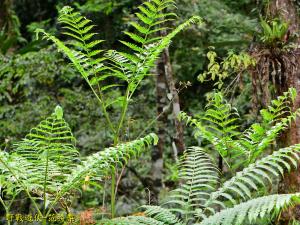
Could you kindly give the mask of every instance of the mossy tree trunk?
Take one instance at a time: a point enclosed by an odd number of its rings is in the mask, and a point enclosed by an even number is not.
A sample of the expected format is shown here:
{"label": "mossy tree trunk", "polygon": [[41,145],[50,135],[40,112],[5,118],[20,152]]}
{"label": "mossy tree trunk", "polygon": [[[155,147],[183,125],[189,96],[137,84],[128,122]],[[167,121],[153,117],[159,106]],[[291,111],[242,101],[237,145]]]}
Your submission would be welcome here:
{"label": "mossy tree trunk", "polygon": [[[297,92],[297,97],[293,107],[294,110],[300,107],[300,53],[299,49],[300,39],[298,35],[300,30],[299,29],[300,24],[299,21],[299,17],[296,6],[294,1],[290,0],[273,0],[270,4],[268,8],[266,13],[272,18],[279,18],[289,23],[289,29],[285,39],[292,39],[295,45],[294,49],[292,50],[294,57],[292,57],[287,61],[294,66],[285,65],[285,68],[294,68],[292,69],[286,69],[284,77],[286,77],[285,81],[281,87],[277,87],[277,89],[286,90],[290,87],[296,88]],[[281,193],[296,192],[300,192],[300,168],[285,176],[280,185],[279,190]],[[296,122],[292,123],[291,127],[284,136],[282,140],[284,145],[290,145],[300,143],[300,119],[298,118]],[[288,210],[282,214],[281,219],[281,224],[289,224],[289,220],[290,221],[294,219],[300,220],[300,204]]]}

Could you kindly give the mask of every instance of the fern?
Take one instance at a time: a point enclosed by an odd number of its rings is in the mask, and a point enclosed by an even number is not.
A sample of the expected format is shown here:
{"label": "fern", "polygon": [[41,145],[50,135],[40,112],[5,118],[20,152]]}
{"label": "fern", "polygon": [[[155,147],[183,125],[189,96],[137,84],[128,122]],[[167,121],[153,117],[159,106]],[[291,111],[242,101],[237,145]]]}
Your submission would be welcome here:
{"label": "fern", "polygon": [[244,163],[248,164],[253,162],[267,149],[271,147],[280,133],[288,128],[291,123],[295,120],[300,111],[299,109],[293,112],[290,106],[295,99],[295,89],[290,87],[289,91],[278,97],[277,99],[272,101],[270,106],[266,109],[261,110],[262,122],[254,124],[243,132],[239,132],[234,124],[239,117],[237,112],[224,100],[221,93],[215,93],[207,106],[205,115],[197,119],[193,118],[185,113],[181,112],[178,119],[186,121],[186,124],[190,125],[196,128],[195,133],[196,137],[202,137],[208,141],[228,163],[228,159],[234,159],[239,162],[234,164],[226,163],[230,166],[237,168]]}
{"label": "fern", "polygon": [[[31,192],[42,198],[45,203],[51,199],[62,185],[67,174],[71,172],[75,167],[76,160],[79,155],[77,150],[74,146],[75,144],[75,140],[67,123],[63,119],[63,113],[61,108],[57,106],[54,113],[49,117],[41,122],[37,127],[33,128],[23,141],[18,142],[15,146],[12,154],[6,169],[11,172],[10,168],[13,166],[14,170],[11,174],[18,183],[20,189],[26,187],[27,191]],[[22,167],[18,168],[17,162]]]}
{"label": "fern", "polygon": [[131,40],[131,42],[120,41],[121,43],[128,47],[133,53],[128,53],[113,51],[109,51],[106,56],[115,63],[114,68],[124,74],[129,80],[129,86],[130,92],[134,92],[137,86],[148,73],[151,68],[153,67],[155,62],[164,48],[168,47],[173,37],[182,30],[194,23],[202,21],[199,17],[193,17],[173,30],[167,36],[161,36],[161,31],[167,30],[169,28],[164,26],[165,22],[173,20],[177,15],[173,13],[165,13],[165,9],[174,6],[175,2],[170,0],[154,0],[143,3],[139,8],[140,12],[136,13],[136,15],[139,21],[130,23],[136,32],[124,32]]}
{"label": "fern", "polygon": [[206,203],[205,207],[209,212],[214,212],[214,206],[218,206],[222,208],[228,207],[223,203],[227,201],[234,205],[240,201],[244,201],[253,198],[253,192],[258,193],[260,187],[267,187],[268,185],[272,185],[273,178],[278,178],[284,175],[284,170],[291,171],[291,163],[296,169],[297,165],[297,161],[299,160],[300,145],[298,144],[285,148],[281,149],[268,156],[261,159],[245,168],[241,171],[236,173],[236,175],[227,181],[216,191],[211,193],[210,197]]}
{"label": "fern", "polygon": [[197,225],[231,225],[252,224],[256,224],[256,222],[263,218],[273,218],[274,214],[278,214],[280,210],[285,208],[291,205],[299,202],[299,193],[295,194],[290,194],[274,195],[266,196],[250,200],[246,202],[237,205],[232,208],[228,208],[219,212],[212,216],[205,219],[200,223],[194,224]]}
{"label": "fern", "polygon": [[213,94],[213,98],[209,99],[209,103],[206,106],[205,114],[202,118],[208,132],[213,133],[213,140],[208,137],[210,142],[213,143],[217,151],[218,151],[222,158],[226,158],[229,156],[233,158],[235,157],[234,154],[237,154],[233,151],[235,150],[232,146],[233,139],[240,133],[237,131],[238,125],[235,124],[239,118],[239,114],[238,114],[236,109],[231,107],[231,105],[226,101],[221,93],[219,92]]}
{"label": "fern", "polygon": [[[119,52],[115,50],[106,51],[103,55],[101,50],[94,50],[103,40],[93,40],[96,33],[92,32],[93,26],[90,21],[81,15],[70,7],[64,7],[60,12],[59,22],[63,25],[66,35],[72,38],[71,42],[64,43],[55,37],[42,30],[37,30],[37,34],[42,33],[44,38],[52,41],[57,46],[58,50],[63,52],[70,60],[86,81],[101,104],[102,110],[109,126],[114,136],[117,143],[122,128],[129,101],[132,97],[140,83],[149,72],[162,51],[170,44],[175,35],[192,24],[202,21],[199,17],[193,17],[171,31],[166,36],[162,36],[158,33],[168,28],[163,26],[164,23],[174,19],[176,15],[173,13],[168,13],[164,10],[174,6],[174,1],[170,0],[154,0],[146,2],[139,7],[139,12],[135,13],[138,21],[130,23],[134,29],[134,32],[124,32],[130,38],[130,42],[121,41],[121,43],[128,47],[132,53]],[[120,117],[116,125],[113,124],[107,111],[107,107],[121,102],[122,107]],[[105,98],[105,92],[120,86],[124,84],[127,88],[122,98],[114,99]],[[117,78],[118,81],[111,84],[106,79],[110,77]]]}
{"label": "fern", "polygon": [[287,129],[300,113],[299,109],[293,112],[291,106],[295,100],[296,96],[296,91],[294,88],[290,88],[287,92],[284,92],[282,96],[277,97],[277,99],[271,101],[271,105],[266,109],[261,110],[260,113],[262,118],[262,122],[253,124],[252,126],[243,133],[243,137],[240,138],[240,145],[243,149],[245,155],[249,158],[248,163],[254,162],[256,158],[260,156],[272,143],[276,143],[276,139],[281,132]]}
{"label": "fern", "polygon": [[[287,195],[273,195],[258,197],[264,193],[259,191],[261,187],[266,187],[272,185],[273,179],[282,176],[285,170],[291,171],[290,163],[296,167],[299,156],[300,145],[297,145],[281,149],[249,166],[244,169],[223,184],[219,184],[219,188],[210,184],[215,184],[217,180],[217,169],[210,160],[208,155],[200,148],[194,147],[186,151],[185,161],[181,169],[183,183],[175,191],[171,192],[170,200],[162,206],[168,205],[169,210],[158,206],[145,206],[146,210],[143,216],[118,218],[106,224],[152,224],[160,224],[159,222],[163,222],[162,224],[191,224],[197,220],[197,225],[211,224],[214,225],[221,224],[226,225],[251,224],[255,224],[259,219],[274,216],[287,206],[298,201],[299,193]],[[197,162],[193,161],[196,157]],[[183,219],[182,223],[179,218]]]}
{"label": "fern", "polygon": [[185,221],[193,220],[196,209],[203,206],[209,198],[211,192],[215,190],[217,185],[219,181],[218,170],[212,162],[208,154],[204,152],[201,148],[197,147],[190,147],[186,152],[183,162],[181,166],[180,174],[180,178],[184,184],[181,184],[179,188],[171,192],[166,205],[171,206],[170,210],[181,214],[185,219]]}
{"label": "fern", "polygon": [[[76,161],[79,155],[78,151],[75,147],[75,140],[67,123],[63,119],[63,112],[61,107],[57,106],[54,113],[49,117],[41,122],[37,127],[33,128],[23,141],[16,143],[14,151],[17,155],[21,156],[30,162],[38,170],[38,173],[44,172],[45,179],[40,179],[40,184],[37,178],[34,184],[44,186],[47,181],[47,188],[51,188],[54,190],[43,190],[48,193],[55,192],[57,188],[62,184],[57,182],[62,179],[74,169]],[[32,180],[36,175],[36,173],[31,174]],[[23,168],[27,170],[32,168]],[[55,180],[55,184],[51,182]]]}
{"label": "fern", "polygon": [[158,140],[156,134],[149,134],[143,138],[119,145],[115,147],[111,147],[104,150],[89,156],[84,160],[83,160],[81,164],[77,166],[67,178],[61,190],[61,194],[64,193],[72,187],[80,186],[84,180],[81,179],[86,176],[97,177],[98,180],[104,177],[111,169],[113,167],[117,164],[123,165],[129,158],[134,157],[140,154],[147,146],[152,145],[156,145]]}
{"label": "fern", "polygon": [[172,213],[168,210],[158,206],[144,206],[146,215],[159,221],[165,223],[163,224],[176,225],[181,225],[183,224],[180,219],[179,219]]}
{"label": "fern", "polygon": [[[23,191],[28,195],[39,214],[46,219],[53,208],[58,203],[66,200],[71,191],[78,190],[84,182],[86,175],[92,178],[103,179],[111,169],[117,165],[126,163],[130,158],[138,155],[149,145],[156,144],[157,140],[157,136],[153,134],[148,135],[141,139],[111,147],[87,157],[80,162],[78,153],[75,147],[75,140],[68,125],[63,119],[63,112],[60,107],[56,107],[55,112],[49,117],[44,120],[28,134],[24,140],[15,145],[15,150],[10,154],[0,150],[0,173],[6,181],[10,181],[17,190]],[[40,210],[39,202],[42,198],[44,205],[42,210]]]}
{"label": "fern", "polygon": [[[147,206],[143,217],[139,216],[136,222],[133,217],[118,218],[116,224],[125,224],[137,222],[137,224],[149,224],[151,219],[155,219],[154,224],[161,222],[165,224],[192,224],[196,222],[197,225],[212,224],[236,225],[241,224],[257,224],[261,219],[272,218],[286,207],[298,201],[299,193],[288,195],[272,195],[266,196],[266,190],[274,185],[274,181],[282,177],[286,172],[296,168],[299,160],[300,143],[289,147],[279,149],[274,151],[270,154],[249,164],[245,164],[245,167],[223,183],[216,166],[210,159],[209,155],[202,147],[190,147],[184,154],[180,169],[181,182],[178,188],[172,191],[162,206]],[[196,135],[201,135],[211,142],[215,146],[231,149],[225,145],[219,145],[220,140],[237,149],[242,148],[241,152],[251,152],[255,148],[267,149],[271,144],[270,140],[274,140],[275,136],[268,134],[266,129],[276,127],[280,130],[286,129],[287,125],[294,119],[298,112],[292,112],[289,105],[295,98],[295,91],[291,89],[281,97],[273,101],[269,108],[260,112],[263,117],[261,124],[262,129],[249,129],[245,132],[237,132],[236,126],[229,126],[228,130],[225,126],[237,120],[237,114],[224,100],[221,95],[215,95],[214,100],[207,106],[207,111],[201,119],[195,119],[184,113],[180,114],[181,119],[197,128]],[[222,139],[221,133],[230,137]],[[245,139],[246,133],[250,134],[251,138]],[[257,140],[252,143],[248,140]],[[256,156],[257,159],[261,154]]]}
{"label": "fern", "polygon": [[195,136],[196,138],[200,137],[209,142],[218,152],[222,158],[226,160],[229,167],[228,158],[235,158],[242,153],[233,148],[235,140],[239,134],[236,123],[239,118],[239,115],[235,108],[232,107],[224,98],[221,92],[215,92],[209,99],[209,101],[205,108],[206,108],[204,115],[199,117],[199,119],[195,119],[189,116],[183,112],[180,113],[179,118],[181,120],[185,120],[187,124],[189,124],[196,128],[195,131]]}
{"label": "fern", "polygon": [[183,225],[183,223],[173,214],[168,210],[158,206],[151,206],[147,205],[142,207],[146,209],[144,213],[139,213],[143,215],[135,216],[130,216],[117,218],[110,220],[103,220],[99,221],[100,224],[107,225],[112,225],[110,224],[119,225]]}
{"label": "fern", "polygon": [[6,214],[9,214],[10,211],[12,206],[15,201],[16,197],[20,194],[22,190],[21,186],[16,183],[15,175],[16,176],[20,178],[25,178],[23,168],[20,168],[14,172],[15,176],[11,174],[11,171],[1,163],[1,162],[5,161],[8,166],[10,167],[15,165],[16,164],[26,165],[28,163],[27,162],[16,156],[9,155],[8,153],[0,150],[0,203],[5,211]]}
{"label": "fern", "polygon": [[[42,33],[44,38],[50,40],[57,46],[58,50],[64,53],[86,81],[101,105],[101,108],[114,139],[114,143],[116,146],[119,142],[129,103],[133,95],[145,76],[149,75],[149,71],[154,65],[156,60],[164,49],[168,47],[175,35],[192,24],[202,21],[199,17],[193,17],[169,32],[166,36],[161,36],[160,32],[168,29],[163,24],[174,19],[176,15],[165,11],[174,6],[174,0],[151,0],[146,2],[137,8],[140,10],[136,13],[137,21],[131,23],[135,32],[123,32],[130,38],[130,42],[122,41],[120,42],[128,47],[130,52],[121,52],[114,50],[103,51],[95,49],[103,40],[94,40],[97,34],[92,31],[94,27],[88,19],[84,17],[79,13],[74,11],[71,7],[66,6],[60,11],[59,22],[63,25],[64,33],[72,39],[70,42],[64,42],[42,30],[37,30],[37,34]],[[119,117],[114,124],[107,108],[112,106],[119,106],[115,108],[120,109]],[[125,86],[126,90],[122,95],[112,99],[107,95],[121,86]],[[112,217],[114,216],[115,208],[115,196],[111,195],[111,205]],[[114,189],[115,179],[115,174],[113,174],[111,188]],[[114,193],[117,191],[113,190],[110,192]]]}

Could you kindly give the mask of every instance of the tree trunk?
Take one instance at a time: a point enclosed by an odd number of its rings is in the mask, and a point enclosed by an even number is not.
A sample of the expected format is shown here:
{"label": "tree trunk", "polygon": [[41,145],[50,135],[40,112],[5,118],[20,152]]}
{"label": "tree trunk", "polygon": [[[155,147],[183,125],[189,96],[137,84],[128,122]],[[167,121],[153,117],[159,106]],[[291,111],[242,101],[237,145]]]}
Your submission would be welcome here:
{"label": "tree trunk", "polygon": [[[297,9],[292,0],[273,0],[270,4],[269,11],[269,15],[273,18],[279,17],[289,23],[289,32],[291,36],[292,36],[299,32],[299,17],[297,13]],[[297,97],[293,107],[294,111],[295,110],[300,107],[300,66],[299,47],[293,50],[295,57],[290,58],[289,61],[290,64],[294,64],[294,66],[291,66],[292,70],[285,71],[286,82],[282,85],[284,86],[276,89],[286,90],[291,87],[296,88],[297,93]],[[289,174],[287,174],[280,185],[279,190],[282,193],[300,192],[300,167],[297,170]],[[300,142],[300,122],[299,117],[296,122],[292,123],[291,127],[288,132],[287,132],[283,141],[285,146],[292,145]],[[290,220],[295,219],[300,220],[300,206],[295,206],[295,207],[282,214],[281,220],[281,224],[288,224]],[[298,36],[295,41],[295,45],[299,46],[300,42],[300,38]],[[277,91],[280,93],[280,90]]]}
{"label": "tree trunk", "polygon": [[[174,157],[176,158],[178,154],[181,155],[185,148],[183,137],[183,128],[181,123],[177,118],[180,111],[180,106],[178,93],[175,84],[174,80],[170,61],[169,50],[165,49],[157,63],[156,90],[157,120],[158,135],[159,139],[158,143],[156,147],[152,153],[152,180],[153,184],[152,187],[156,187],[157,190],[162,187],[163,158],[164,148],[165,148],[166,132],[168,121],[168,116],[166,112],[168,106],[167,97],[169,91],[171,95],[172,105],[172,111],[174,119],[175,129],[175,135],[172,141],[172,145],[174,152]],[[155,202],[157,198],[156,194],[160,192],[156,190],[152,190],[154,195],[151,199]]]}
{"label": "tree trunk", "polygon": [[[151,178],[153,185],[152,185],[155,189],[159,189],[162,187],[163,167],[163,154],[165,145],[166,133],[167,121],[168,123],[167,113],[164,112],[164,108],[166,107],[167,103],[167,86],[165,76],[165,66],[164,62],[163,57],[160,57],[159,61],[158,59],[156,70],[157,70],[156,79],[156,95],[157,121],[157,130],[159,139],[157,146],[153,149],[152,154],[152,170],[151,174],[152,174]],[[154,203],[158,200],[156,195],[160,190],[151,190],[154,192],[152,198]]]}
{"label": "tree trunk", "polygon": [[178,116],[180,112],[180,102],[178,92],[176,88],[174,79],[171,65],[170,60],[169,51],[170,50],[166,49],[163,52],[162,57],[165,67],[165,74],[166,80],[168,85],[172,100],[172,105],[175,128],[176,132],[174,137],[173,138],[176,148],[175,150],[178,155],[182,155],[185,148],[184,140],[183,135],[183,127],[181,123],[178,119]]}

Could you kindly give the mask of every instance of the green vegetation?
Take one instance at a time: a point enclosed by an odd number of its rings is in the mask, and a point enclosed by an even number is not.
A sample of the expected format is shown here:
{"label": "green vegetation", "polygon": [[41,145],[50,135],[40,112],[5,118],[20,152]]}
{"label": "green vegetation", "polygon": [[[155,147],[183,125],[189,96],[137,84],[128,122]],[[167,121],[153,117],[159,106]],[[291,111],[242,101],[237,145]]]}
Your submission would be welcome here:
{"label": "green vegetation", "polygon": [[[0,5],[0,85],[0,224],[46,224],[165,225],[235,225],[298,224],[300,220],[298,209],[300,198],[298,166],[300,159],[300,133],[298,129],[300,112],[299,63],[297,56],[299,49],[298,6],[287,0],[257,2],[252,0],[234,1],[221,0],[197,1],[154,0],[137,2],[130,0],[77,0],[66,5],[66,1],[35,1],[5,0]],[[35,9],[37,14],[28,14],[28,9]]]}

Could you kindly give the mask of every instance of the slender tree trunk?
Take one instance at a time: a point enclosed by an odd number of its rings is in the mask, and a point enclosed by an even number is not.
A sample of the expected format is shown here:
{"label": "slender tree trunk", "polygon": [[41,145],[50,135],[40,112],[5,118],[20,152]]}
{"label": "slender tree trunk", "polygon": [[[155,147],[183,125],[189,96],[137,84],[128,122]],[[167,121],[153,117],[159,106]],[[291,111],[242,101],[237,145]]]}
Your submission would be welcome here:
{"label": "slender tree trunk", "polygon": [[165,70],[165,75],[166,79],[172,99],[172,108],[174,120],[175,129],[176,133],[175,132],[175,137],[173,137],[175,143],[177,155],[181,155],[185,149],[185,147],[183,135],[183,127],[181,123],[178,119],[178,116],[180,112],[180,102],[178,92],[176,88],[172,70],[172,67],[170,61],[169,50],[165,49],[162,54],[162,58],[164,62]]}
{"label": "slender tree trunk", "polygon": [[[289,23],[289,33],[291,37],[292,36],[299,32],[299,16],[297,12],[296,6],[292,0],[273,0],[270,4],[269,10],[268,14],[273,18],[279,17]],[[277,89],[286,90],[291,87],[295,88],[297,92],[297,97],[293,107],[294,110],[300,107],[300,62],[299,47],[294,50],[295,57],[291,57],[288,62],[294,65],[289,67],[294,69],[285,71],[286,82],[283,85],[283,87],[277,87]],[[287,174],[280,185],[279,190],[281,193],[296,192],[300,192],[300,167],[297,170],[289,174]],[[300,122],[299,117],[296,122],[292,123],[291,127],[288,132],[287,132],[283,141],[285,145],[290,145],[295,144],[300,142]],[[282,214],[281,224],[288,224],[290,220],[294,219],[300,220],[300,206],[298,205],[293,208]],[[299,46],[300,42],[300,38],[298,36],[294,43]],[[280,90],[277,92],[280,93]]]}
{"label": "slender tree trunk", "polygon": [[[157,70],[156,79],[156,96],[157,118],[157,122],[158,136],[159,138],[157,146],[153,149],[152,156],[152,181],[153,185],[150,186],[157,188],[155,189],[159,189],[162,187],[163,167],[163,154],[165,146],[166,132],[167,123],[168,123],[167,113],[164,112],[164,108],[166,107],[167,103],[167,86],[165,76],[165,66],[164,61],[161,56],[159,60],[158,59],[156,70]],[[153,201],[157,201],[157,197],[156,194],[160,192],[157,190],[151,190],[154,192],[152,198]]]}
{"label": "slender tree trunk", "polygon": [[[156,90],[156,96],[157,114],[158,118],[157,122],[158,134],[159,140],[157,146],[152,153],[152,179],[153,183],[152,187],[158,188],[162,187],[163,165],[163,156],[165,145],[166,134],[166,130],[168,122],[168,116],[165,111],[168,104],[167,94],[170,92],[172,101],[172,113],[174,118],[175,130],[175,134],[172,145],[175,153],[174,154],[176,158],[179,153],[181,155],[185,148],[183,138],[183,128],[181,123],[177,118],[180,111],[180,106],[178,93],[175,84],[174,80],[170,61],[169,50],[165,49],[157,63]],[[152,190],[154,192],[153,201],[157,201],[157,196],[154,196],[160,191]]]}

